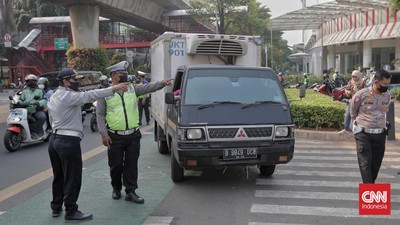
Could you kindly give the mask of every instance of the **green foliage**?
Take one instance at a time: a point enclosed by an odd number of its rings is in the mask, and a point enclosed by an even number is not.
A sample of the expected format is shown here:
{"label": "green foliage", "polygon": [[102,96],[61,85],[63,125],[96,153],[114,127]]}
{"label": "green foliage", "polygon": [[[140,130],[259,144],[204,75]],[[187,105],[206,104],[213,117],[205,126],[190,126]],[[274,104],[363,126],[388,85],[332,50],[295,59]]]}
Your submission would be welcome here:
{"label": "green foliage", "polygon": [[318,129],[323,128],[334,128],[338,129],[343,126],[344,116],[346,109],[346,104],[338,101],[334,101],[331,97],[321,94],[315,92],[315,91],[308,89],[306,93],[306,97],[299,101],[299,89],[285,89],[285,92],[290,102],[291,111],[292,113],[295,125],[299,128],[314,128]]}
{"label": "green foliage", "polygon": [[392,97],[393,98],[397,101],[400,101],[400,88],[398,87],[393,88],[390,92],[390,93]]}
{"label": "green foliage", "polygon": [[396,15],[395,12],[400,11],[400,0],[389,0],[390,6],[392,10],[392,15]]}
{"label": "green foliage", "polygon": [[187,11],[193,18],[202,23],[212,25],[217,23],[217,32],[221,34],[238,34],[259,35],[263,34],[266,26],[270,17],[268,8],[260,7],[261,4],[254,0],[191,0],[189,1],[191,8]]}
{"label": "green foliage", "polygon": [[117,53],[113,55],[111,59],[109,64],[110,66],[120,62],[124,60],[125,60],[125,56],[119,53]]}
{"label": "green foliage", "polygon": [[78,49],[79,48],[70,47],[67,51],[66,56],[67,54],[67,63],[69,67],[79,70],[87,70],[102,71],[103,74],[107,74],[106,68],[108,64],[108,60],[107,53],[106,49],[101,47],[93,49],[82,48]]}

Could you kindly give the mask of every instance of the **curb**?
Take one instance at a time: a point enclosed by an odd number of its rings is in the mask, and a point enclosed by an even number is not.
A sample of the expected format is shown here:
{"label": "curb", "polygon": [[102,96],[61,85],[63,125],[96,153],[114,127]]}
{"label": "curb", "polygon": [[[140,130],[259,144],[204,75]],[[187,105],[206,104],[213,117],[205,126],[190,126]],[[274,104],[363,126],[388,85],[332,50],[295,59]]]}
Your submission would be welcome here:
{"label": "curb", "polygon": [[[338,134],[337,132],[327,131],[320,131],[306,130],[296,129],[295,132],[295,138],[304,139],[316,140],[335,141],[345,141],[354,142],[354,137],[352,133],[342,134]],[[391,141],[395,141],[399,140],[400,134],[400,132],[396,132],[395,136],[396,136],[395,140],[389,140]]]}

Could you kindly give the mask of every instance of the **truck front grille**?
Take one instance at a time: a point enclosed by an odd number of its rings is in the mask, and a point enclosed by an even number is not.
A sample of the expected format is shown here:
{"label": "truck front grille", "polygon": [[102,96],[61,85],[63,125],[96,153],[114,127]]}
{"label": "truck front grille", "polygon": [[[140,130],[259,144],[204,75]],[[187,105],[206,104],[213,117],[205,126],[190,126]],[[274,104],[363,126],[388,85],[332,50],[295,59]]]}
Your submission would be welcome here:
{"label": "truck front grille", "polygon": [[234,138],[239,128],[210,128],[208,129],[209,137],[213,139],[220,138]]}
{"label": "truck front grille", "polygon": [[237,126],[233,127],[207,127],[207,131],[209,139],[215,141],[231,141],[229,140],[235,141],[258,140],[268,140],[273,138],[273,126]]}
{"label": "truck front grille", "polygon": [[258,128],[244,128],[245,131],[248,137],[252,138],[255,137],[270,137],[272,134],[272,127],[260,127]]}

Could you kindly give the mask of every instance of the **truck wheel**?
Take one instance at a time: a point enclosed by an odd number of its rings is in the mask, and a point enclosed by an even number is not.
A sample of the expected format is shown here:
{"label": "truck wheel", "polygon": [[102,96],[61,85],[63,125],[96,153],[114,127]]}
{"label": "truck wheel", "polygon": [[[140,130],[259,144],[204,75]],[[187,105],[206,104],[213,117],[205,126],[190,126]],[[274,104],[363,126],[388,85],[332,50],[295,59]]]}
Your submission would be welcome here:
{"label": "truck wheel", "polygon": [[276,165],[261,165],[259,166],[260,174],[263,176],[270,176],[274,173]]}
{"label": "truck wheel", "polygon": [[158,140],[157,142],[158,148],[159,153],[163,154],[167,154],[169,150],[168,148],[167,141]]}
{"label": "truck wheel", "polygon": [[174,155],[174,151],[172,148],[171,153],[171,179],[175,182],[179,182],[183,181],[184,177],[184,170],[179,164],[176,159]]}

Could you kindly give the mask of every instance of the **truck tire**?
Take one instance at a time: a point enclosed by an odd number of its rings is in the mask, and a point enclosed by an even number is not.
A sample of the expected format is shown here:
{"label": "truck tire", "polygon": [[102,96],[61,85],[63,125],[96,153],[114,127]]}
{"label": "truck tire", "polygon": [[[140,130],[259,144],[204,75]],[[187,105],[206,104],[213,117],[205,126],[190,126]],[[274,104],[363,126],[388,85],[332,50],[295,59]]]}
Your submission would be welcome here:
{"label": "truck tire", "polygon": [[276,165],[261,165],[259,166],[260,174],[263,176],[270,176],[274,173]]}
{"label": "truck tire", "polygon": [[158,148],[159,153],[162,154],[167,154],[169,150],[168,148],[167,141],[158,140],[157,142]]}
{"label": "truck tire", "polygon": [[180,182],[184,180],[184,170],[179,164],[176,159],[174,155],[174,149],[171,149],[171,178],[173,181],[174,182]]}

